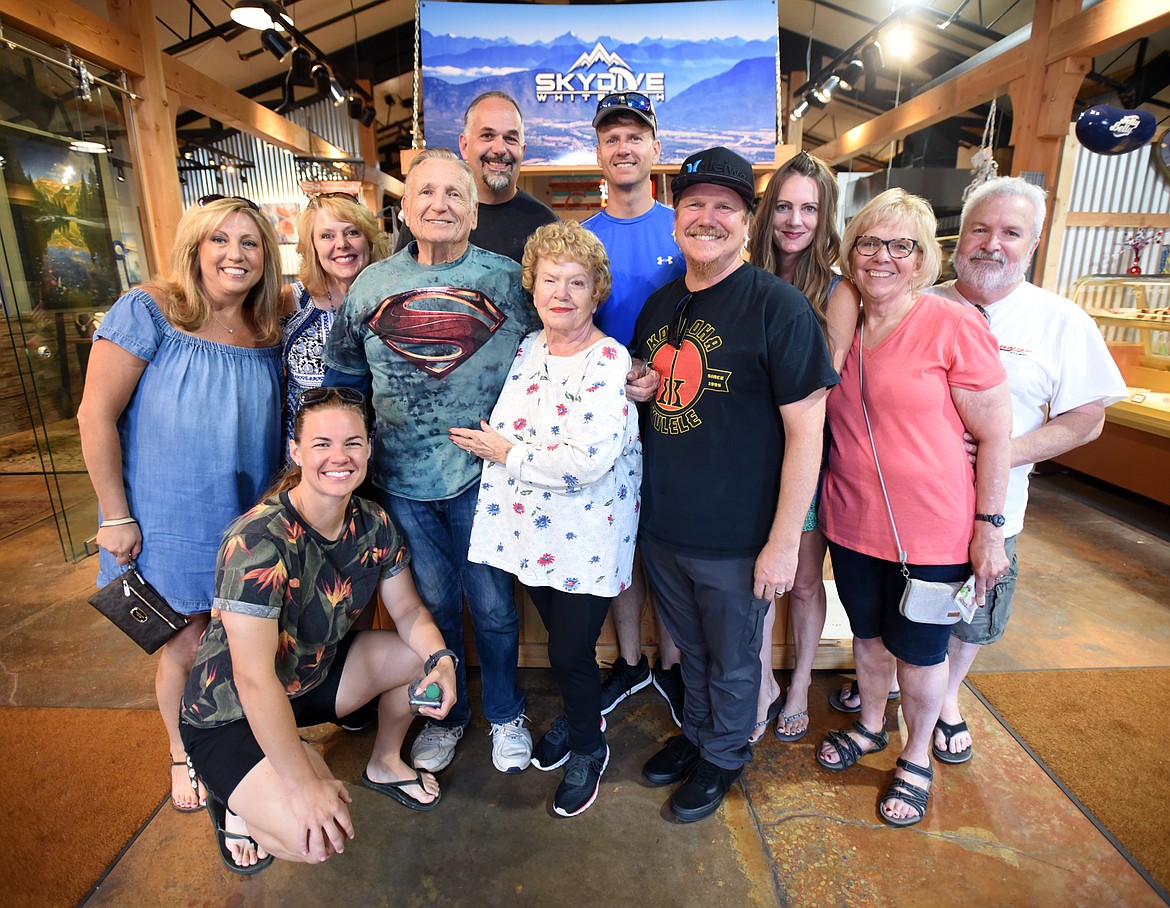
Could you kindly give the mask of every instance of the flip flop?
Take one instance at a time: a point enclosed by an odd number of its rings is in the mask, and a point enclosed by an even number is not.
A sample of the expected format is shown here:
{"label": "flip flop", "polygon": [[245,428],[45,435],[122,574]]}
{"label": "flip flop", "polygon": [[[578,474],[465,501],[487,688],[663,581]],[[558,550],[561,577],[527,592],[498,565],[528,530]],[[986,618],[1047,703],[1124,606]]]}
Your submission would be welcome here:
{"label": "flip flop", "polygon": [[405,793],[404,788],[411,786],[424,787],[420,771],[416,769],[416,774],[415,778],[394,782],[376,782],[369,778],[367,773],[364,769],[360,782],[363,786],[388,796],[404,806],[417,811],[430,811],[437,807],[441,798],[441,790],[431,802],[421,802]]}
{"label": "flip flop", "polygon": [[[860,713],[860,703],[856,706],[848,706],[840,696],[840,688],[836,687],[828,694],[828,701],[831,707],[840,712],[850,714]],[[854,680],[850,684],[849,700],[859,696],[858,683]],[[900,690],[888,692],[887,700],[892,701],[900,698]]]}
{"label": "flip flop", "polygon": [[181,766],[187,771],[192,786],[196,794],[197,802],[195,806],[188,807],[180,806],[174,799],[173,794],[170,799],[171,808],[177,812],[187,814],[199,812],[203,809],[202,805],[198,804],[198,790],[196,778],[194,776],[194,771],[186,761],[171,761],[170,768]]}
{"label": "flip flop", "polygon": [[227,842],[228,839],[246,840],[256,847],[256,841],[246,834],[234,833],[226,830],[226,805],[208,792],[206,807],[214,827],[219,853],[222,861],[229,870],[241,875],[252,875],[258,873],[272,864],[274,859],[271,854],[259,860],[254,864],[246,866],[236,863]]}
{"label": "flip flop", "polygon": [[784,732],[783,730],[788,720],[793,720],[803,718],[807,718],[808,714],[807,709],[788,717],[781,711],[778,717],[774,731],[775,736],[780,740],[790,743],[798,741],[806,736],[810,728],[807,724],[803,730],[790,734]]}
{"label": "flip flop", "polygon": [[936,723],[936,730],[943,733],[945,740],[945,749],[940,749],[937,745],[932,743],[933,756],[939,761],[950,764],[960,764],[969,761],[973,754],[971,745],[958,752],[951,752],[949,749],[952,738],[960,732],[969,731],[967,723],[963,720],[956,724],[949,724],[939,719]]}
{"label": "flip flop", "polygon": [[[782,691],[769,706],[767,712],[766,717],[762,720],[754,724],[751,733],[752,734],[761,729],[765,729],[771,722],[775,720],[780,713],[784,697]],[[749,746],[753,745],[763,739],[764,735],[752,740],[749,734]]]}

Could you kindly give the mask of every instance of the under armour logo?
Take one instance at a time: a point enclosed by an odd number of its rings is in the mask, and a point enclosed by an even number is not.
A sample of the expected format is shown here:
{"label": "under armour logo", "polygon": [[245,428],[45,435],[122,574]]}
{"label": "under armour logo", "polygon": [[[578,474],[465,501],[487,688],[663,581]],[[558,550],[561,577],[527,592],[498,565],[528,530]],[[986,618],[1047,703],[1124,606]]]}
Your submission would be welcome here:
{"label": "under armour logo", "polygon": [[665,265],[673,264],[673,256],[658,256],[657,259],[657,265]]}
{"label": "under armour logo", "polygon": [[698,159],[692,163],[685,165],[688,173],[698,172],[699,168],[702,163],[702,159]]}

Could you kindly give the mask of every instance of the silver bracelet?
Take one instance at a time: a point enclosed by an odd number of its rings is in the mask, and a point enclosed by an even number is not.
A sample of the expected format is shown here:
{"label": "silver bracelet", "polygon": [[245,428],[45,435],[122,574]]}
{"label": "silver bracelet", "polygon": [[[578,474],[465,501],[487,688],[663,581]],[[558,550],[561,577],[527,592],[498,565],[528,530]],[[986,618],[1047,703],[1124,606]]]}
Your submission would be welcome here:
{"label": "silver bracelet", "polygon": [[131,516],[127,516],[125,517],[107,520],[103,520],[99,525],[99,529],[102,528],[114,527],[138,523],[136,519]]}

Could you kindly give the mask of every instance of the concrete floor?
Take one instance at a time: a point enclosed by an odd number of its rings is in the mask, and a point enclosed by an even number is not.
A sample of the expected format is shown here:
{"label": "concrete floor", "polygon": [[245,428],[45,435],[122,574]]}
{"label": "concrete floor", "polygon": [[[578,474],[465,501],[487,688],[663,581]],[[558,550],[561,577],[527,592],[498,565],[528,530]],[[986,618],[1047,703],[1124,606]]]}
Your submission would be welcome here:
{"label": "concrete floor", "polygon": [[[256,877],[240,878],[221,866],[206,815],[158,810],[86,905],[557,905],[566,904],[739,906],[1162,905],[1158,895],[968,690],[962,704],[975,739],[976,757],[966,765],[938,767],[928,820],[910,830],[891,829],[877,820],[876,802],[890,778],[901,735],[897,704],[890,704],[891,748],[841,775],[819,769],[812,756],[825,731],[849,724],[824,699],[842,676],[832,671],[814,674],[811,733],[795,745],[767,737],[717,815],[691,826],[670,822],[664,806],[670,790],[650,788],[641,781],[640,766],[674,730],[664,705],[651,688],[625,703],[609,716],[612,758],[596,805],[576,819],[554,817],[550,802],[561,772],[502,775],[491,768],[487,727],[478,717],[443,775],[444,805],[429,815],[411,812],[355,784],[349,784],[358,836],[343,855],[319,867],[277,863]],[[1022,571],[1012,625],[1005,640],[981,654],[975,672],[1170,665],[1170,607],[1164,595],[1170,570],[1170,522],[1165,509],[1137,511],[1060,476],[1038,480],[1020,548]],[[5,587],[0,593],[0,702],[9,705],[152,709],[154,659],[133,651],[84,601],[92,589],[95,563],[64,564],[51,520],[0,540]],[[339,779],[356,780],[372,744],[372,731],[351,734],[323,726],[309,733]],[[528,668],[521,673],[537,735],[558,711],[550,672]],[[1126,522],[1104,511],[1124,509]]]}

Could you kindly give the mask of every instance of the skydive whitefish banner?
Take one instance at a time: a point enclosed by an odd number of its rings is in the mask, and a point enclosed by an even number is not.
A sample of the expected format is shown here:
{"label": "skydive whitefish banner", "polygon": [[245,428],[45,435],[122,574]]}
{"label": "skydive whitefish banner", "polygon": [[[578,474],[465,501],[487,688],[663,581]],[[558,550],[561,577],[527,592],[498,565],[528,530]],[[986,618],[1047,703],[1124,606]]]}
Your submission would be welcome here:
{"label": "skydive whitefish banner", "polygon": [[424,126],[427,146],[456,149],[467,104],[485,90],[503,90],[516,99],[524,117],[527,147],[524,164],[582,165],[596,163],[596,138],[591,123],[598,99],[613,91],[640,91],[652,99],[658,120],[663,162],[681,162],[689,153],[718,144],[733,148],[753,162],[773,162],[776,139],[776,0],[721,0],[654,4],[574,5],[524,5],[422,1],[420,15]]}

